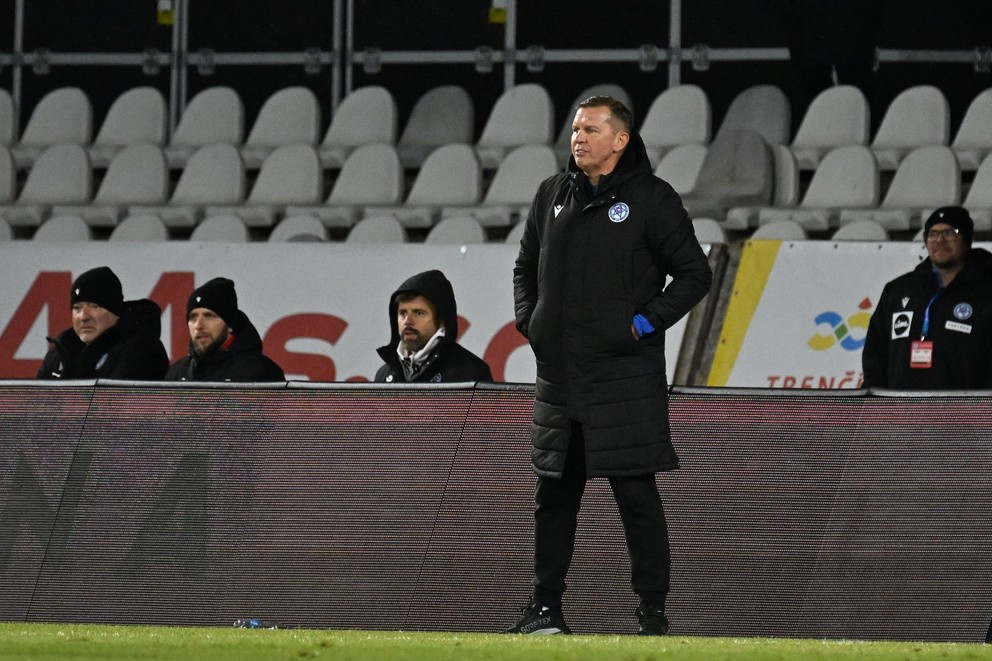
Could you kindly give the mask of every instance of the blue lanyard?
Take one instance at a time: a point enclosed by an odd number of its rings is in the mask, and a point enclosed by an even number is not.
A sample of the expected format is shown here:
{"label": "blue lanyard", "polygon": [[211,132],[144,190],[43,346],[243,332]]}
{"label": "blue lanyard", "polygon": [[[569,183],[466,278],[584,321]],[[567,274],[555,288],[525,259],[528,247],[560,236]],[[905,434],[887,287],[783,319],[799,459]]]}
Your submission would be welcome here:
{"label": "blue lanyard", "polygon": [[930,322],[930,311],[933,304],[944,290],[940,276],[938,272],[934,271],[934,275],[938,285],[938,289],[929,301],[925,310],[923,323],[921,331],[921,341],[925,340],[928,333]]}
{"label": "blue lanyard", "polygon": [[925,311],[923,323],[921,331],[921,341],[925,340],[929,329],[930,319],[930,310],[932,305],[940,295],[943,289],[939,289],[934,295],[927,304]]}

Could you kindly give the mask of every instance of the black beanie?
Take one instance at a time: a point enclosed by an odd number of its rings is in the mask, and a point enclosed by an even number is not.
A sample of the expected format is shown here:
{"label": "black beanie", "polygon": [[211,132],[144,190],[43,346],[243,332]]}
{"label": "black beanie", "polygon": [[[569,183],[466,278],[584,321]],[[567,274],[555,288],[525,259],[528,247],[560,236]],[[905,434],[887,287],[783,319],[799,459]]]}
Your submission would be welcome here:
{"label": "black beanie", "polygon": [[974,229],[974,223],[967,210],[960,206],[946,206],[935,210],[926,221],[924,228],[924,239],[933,225],[941,223],[950,225],[958,229],[960,234],[970,248],[972,244]]}
{"label": "black beanie", "polygon": [[92,269],[81,274],[74,282],[70,293],[71,305],[81,302],[87,302],[97,304],[118,316],[122,313],[124,308],[121,282],[111,269],[105,266]]}
{"label": "black beanie", "polygon": [[233,330],[237,331],[239,318],[237,296],[234,284],[230,279],[219,277],[207,282],[192,292],[187,303],[187,317],[194,308],[206,308],[212,311],[222,318]]}

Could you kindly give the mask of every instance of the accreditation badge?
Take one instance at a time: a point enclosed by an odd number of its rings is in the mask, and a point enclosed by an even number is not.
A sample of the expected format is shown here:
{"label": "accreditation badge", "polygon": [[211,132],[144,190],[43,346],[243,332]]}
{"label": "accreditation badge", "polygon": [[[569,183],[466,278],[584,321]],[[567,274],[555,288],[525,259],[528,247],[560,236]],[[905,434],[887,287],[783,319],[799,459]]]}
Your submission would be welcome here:
{"label": "accreditation badge", "polygon": [[932,367],[933,346],[933,341],[915,341],[911,343],[910,368],[928,368]]}

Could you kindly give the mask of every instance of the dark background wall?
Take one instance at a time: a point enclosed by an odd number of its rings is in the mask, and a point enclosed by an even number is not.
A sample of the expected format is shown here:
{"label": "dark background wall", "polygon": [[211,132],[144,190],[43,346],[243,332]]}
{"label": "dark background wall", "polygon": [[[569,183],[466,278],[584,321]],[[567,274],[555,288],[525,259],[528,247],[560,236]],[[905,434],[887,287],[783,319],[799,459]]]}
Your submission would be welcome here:
{"label": "dark background wall", "polygon": [[[190,0],[189,50],[211,49],[220,52],[332,50],[333,3],[328,0],[295,0],[290,3],[255,0]],[[32,0],[26,5],[24,51],[46,49],[53,52],[139,52],[148,49],[170,52],[173,31],[156,23],[156,0],[88,0],[84,2]],[[518,2],[517,48],[540,45],[548,49],[635,49],[646,43],[666,49],[669,32],[669,3],[626,0],[610,3],[583,1]],[[404,0],[362,0],[354,3],[355,50],[470,50],[486,45],[500,51],[504,42],[504,27],[488,23],[489,0],[468,0],[412,3]],[[992,4],[984,0],[904,0],[882,0],[886,6],[878,43],[882,49],[928,49],[967,51],[992,44]],[[682,2],[682,45],[706,44],[711,48],[785,47],[788,35],[782,18],[782,5],[793,0],[695,0]],[[557,102],[557,125],[561,124],[575,95],[590,84],[618,82],[631,93],[636,111],[643,112],[669,82],[664,61],[653,72],[642,72],[635,63],[549,64],[535,74],[518,64],[517,81],[545,84]],[[393,91],[399,103],[401,127],[417,97],[435,85],[452,82],[465,86],[475,97],[479,127],[504,86],[501,67],[482,75],[466,64],[385,65],[377,75],[354,68],[354,86],[381,84]],[[62,85],[80,85],[93,99],[97,127],[114,97],[132,86],[152,84],[168,92],[169,70],[148,77],[137,67],[59,67],[39,76],[26,67],[23,84],[26,111],[46,92]],[[959,121],[969,100],[992,83],[989,73],[977,73],[970,63],[943,64],[883,62],[878,72],[876,108],[883,108],[898,92],[912,85],[928,83],[940,86],[952,105],[952,127]],[[310,76],[299,66],[219,66],[211,76],[190,71],[190,93],[217,84],[232,85],[245,99],[249,127],[263,100],[276,89],[290,85],[309,85],[325,103],[325,126],[330,118],[330,68]],[[689,63],[681,66],[683,82],[702,85],[713,102],[716,123],[735,94],[753,83],[772,83],[791,89],[790,67],[786,61],[766,62],[713,62],[708,71],[694,71]],[[0,53],[13,50],[14,1],[0,5]],[[10,88],[12,74],[9,66],[0,71],[0,85]],[[794,107],[795,116],[805,109]]]}

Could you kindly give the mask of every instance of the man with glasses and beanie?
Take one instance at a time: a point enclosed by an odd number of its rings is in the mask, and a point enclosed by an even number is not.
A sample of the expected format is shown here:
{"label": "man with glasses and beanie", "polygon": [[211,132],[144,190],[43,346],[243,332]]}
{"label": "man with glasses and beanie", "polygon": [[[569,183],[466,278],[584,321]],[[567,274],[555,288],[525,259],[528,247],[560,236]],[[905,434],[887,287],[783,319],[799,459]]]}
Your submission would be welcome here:
{"label": "man with glasses and beanie", "polygon": [[869,324],[862,356],[864,386],[904,390],[955,390],[992,388],[992,253],[980,248],[972,248],[974,224],[967,210],[957,205],[935,210],[925,222],[924,239],[928,255],[915,269],[886,284]]}

